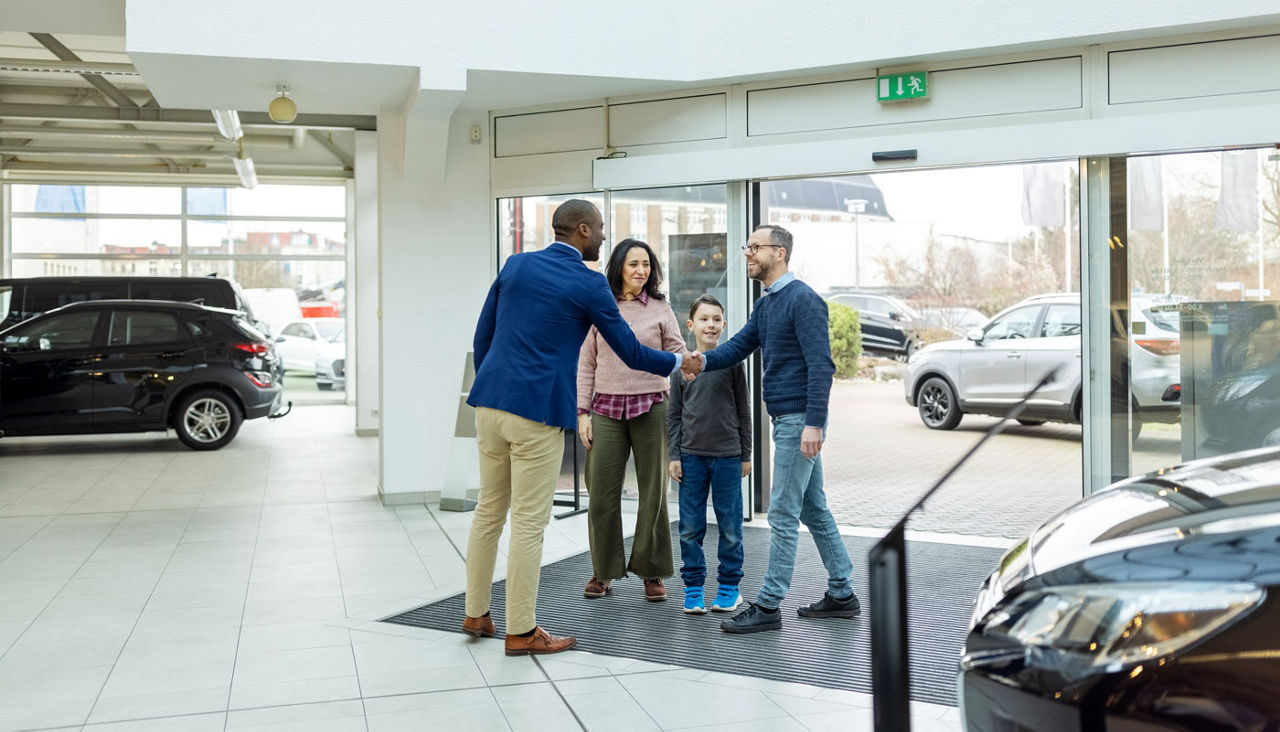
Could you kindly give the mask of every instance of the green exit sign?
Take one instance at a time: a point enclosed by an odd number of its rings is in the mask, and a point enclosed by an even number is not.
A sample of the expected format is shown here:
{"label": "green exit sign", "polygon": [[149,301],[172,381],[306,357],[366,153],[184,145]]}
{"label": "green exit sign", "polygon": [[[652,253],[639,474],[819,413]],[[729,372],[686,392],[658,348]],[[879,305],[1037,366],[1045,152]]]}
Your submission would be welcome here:
{"label": "green exit sign", "polygon": [[927,98],[927,72],[922,71],[880,76],[877,79],[878,101],[883,102],[893,102]]}

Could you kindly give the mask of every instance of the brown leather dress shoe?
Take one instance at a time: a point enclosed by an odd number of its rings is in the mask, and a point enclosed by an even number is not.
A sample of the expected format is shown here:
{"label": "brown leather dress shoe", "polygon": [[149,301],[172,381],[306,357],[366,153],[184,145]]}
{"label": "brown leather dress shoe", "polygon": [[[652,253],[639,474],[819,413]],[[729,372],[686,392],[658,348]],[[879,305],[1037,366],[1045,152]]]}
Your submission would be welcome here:
{"label": "brown leather dress shoe", "polygon": [[603,597],[610,592],[611,580],[602,581],[593,576],[587,584],[583,594],[585,598],[592,599]]}
{"label": "brown leather dress shoe", "polygon": [[559,637],[550,634],[540,626],[536,626],[532,635],[526,637],[508,634],[505,640],[505,655],[510,656],[537,655],[557,653],[571,649],[576,645],[576,638],[570,637]]}
{"label": "brown leather dress shoe", "polygon": [[653,579],[648,579],[644,581],[645,589],[645,600],[652,602],[665,601],[668,597],[667,592],[660,577]]}
{"label": "brown leather dress shoe", "polygon": [[487,615],[477,618],[465,617],[462,627],[464,632],[476,637],[481,637],[490,638],[496,636],[496,627],[491,617]]}

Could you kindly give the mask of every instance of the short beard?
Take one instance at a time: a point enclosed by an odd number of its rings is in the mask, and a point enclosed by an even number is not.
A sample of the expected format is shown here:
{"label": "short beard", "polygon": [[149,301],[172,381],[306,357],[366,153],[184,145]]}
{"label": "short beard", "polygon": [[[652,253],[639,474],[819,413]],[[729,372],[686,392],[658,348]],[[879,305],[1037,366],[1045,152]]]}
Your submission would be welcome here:
{"label": "short beard", "polygon": [[584,261],[594,262],[599,261],[599,255],[602,243],[593,246],[589,246],[583,250],[583,257]]}

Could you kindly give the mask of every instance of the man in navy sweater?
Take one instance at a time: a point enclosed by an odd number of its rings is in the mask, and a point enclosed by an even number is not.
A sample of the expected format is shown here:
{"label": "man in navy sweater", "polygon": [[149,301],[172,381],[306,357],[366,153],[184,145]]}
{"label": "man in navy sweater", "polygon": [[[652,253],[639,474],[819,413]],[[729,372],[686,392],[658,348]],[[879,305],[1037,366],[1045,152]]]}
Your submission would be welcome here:
{"label": "man in navy sweater", "polygon": [[861,612],[851,581],[852,564],[825,498],[820,452],[825,436],[829,396],[835,370],[830,351],[827,304],[811,288],[788,271],[793,244],[792,234],[780,226],[762,225],[751,234],[745,247],[748,275],[761,282],[765,289],[746,325],[727,343],[703,354],[705,370],[722,369],[742,361],[760,347],[763,361],[763,398],[772,423],[775,448],[773,479],[768,518],[771,529],[769,566],[757,601],[720,626],[729,633],[749,633],[781,629],[780,604],[789,589],[795,566],[799,522],[803,521],[812,535],[828,575],[828,589],[820,601],[798,608],[798,615],[809,618],[851,618]]}

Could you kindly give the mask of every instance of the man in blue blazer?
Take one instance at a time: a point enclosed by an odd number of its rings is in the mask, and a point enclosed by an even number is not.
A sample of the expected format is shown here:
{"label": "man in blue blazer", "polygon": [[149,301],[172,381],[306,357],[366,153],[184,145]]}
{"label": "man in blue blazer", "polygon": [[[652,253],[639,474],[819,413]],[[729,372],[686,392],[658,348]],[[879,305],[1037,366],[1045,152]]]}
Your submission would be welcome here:
{"label": "man in blue blazer", "polygon": [[702,369],[701,354],[670,354],[642,346],[621,316],[605,276],[586,268],[585,261],[597,261],[604,236],[601,212],[587,200],[573,199],[558,206],[551,222],[557,241],[542,251],[511,255],[488,293],[473,337],[476,377],[466,402],[475,407],[481,486],[468,544],[465,632],[482,638],[497,635],[490,615],[491,587],[498,545],[509,509],[511,516],[506,593],[506,655],[557,653],[573,647],[577,639],[552,636],[536,624],[535,611],[544,533],[549,517],[563,456],[563,431],[576,429],[576,368],[579,350],[591,325],[595,325],[611,348],[631,368],[665,376],[680,370],[693,377]]}

